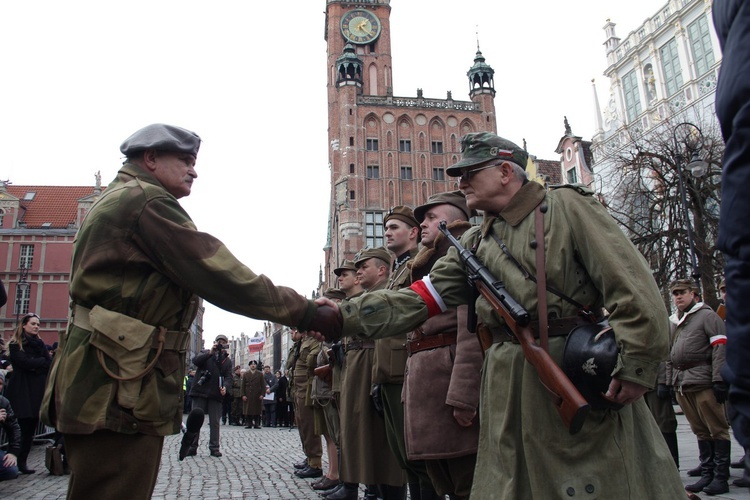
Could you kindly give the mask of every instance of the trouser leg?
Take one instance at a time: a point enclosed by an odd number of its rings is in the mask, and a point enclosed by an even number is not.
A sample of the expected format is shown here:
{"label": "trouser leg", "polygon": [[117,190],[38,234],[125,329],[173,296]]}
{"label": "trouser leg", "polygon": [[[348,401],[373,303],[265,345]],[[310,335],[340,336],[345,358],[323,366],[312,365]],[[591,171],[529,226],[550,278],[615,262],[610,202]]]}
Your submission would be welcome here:
{"label": "trouser leg", "polygon": [[152,436],[140,434],[122,434],[107,430],[85,435],[65,434],[65,444],[72,472],[68,486],[67,500],[87,500],[95,498],[127,498],[131,500],[147,500],[151,498],[158,474],[164,440],[163,436]]}

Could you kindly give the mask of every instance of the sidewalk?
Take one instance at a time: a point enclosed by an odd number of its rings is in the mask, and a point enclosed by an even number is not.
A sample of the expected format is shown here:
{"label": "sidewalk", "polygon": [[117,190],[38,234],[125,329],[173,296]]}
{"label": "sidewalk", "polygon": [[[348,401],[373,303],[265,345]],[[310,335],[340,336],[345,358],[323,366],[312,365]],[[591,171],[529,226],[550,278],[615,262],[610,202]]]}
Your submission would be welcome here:
{"label": "sidewalk", "polygon": [[[197,457],[189,457],[180,463],[177,457],[181,436],[166,437],[159,478],[153,496],[155,500],[200,499],[257,499],[264,500],[321,499],[310,487],[311,480],[299,479],[292,474],[292,464],[303,457],[297,430],[282,428],[246,429],[229,425],[221,427],[221,435],[223,458],[210,457],[208,453],[208,425],[205,424],[201,434],[201,447]],[[65,499],[68,476],[51,476],[44,466],[44,446],[38,445],[33,447],[28,466],[37,470],[36,475],[21,475],[18,479],[0,483],[0,498],[39,500]],[[680,451],[681,475],[685,484],[693,483],[696,478],[688,478],[686,472],[698,463],[697,443],[684,417],[678,414],[678,436]],[[701,494],[701,498],[750,500],[750,491],[731,486],[728,494],[711,497]],[[733,441],[732,460],[741,457],[739,446]],[[740,476],[741,470],[732,469],[730,481]]]}

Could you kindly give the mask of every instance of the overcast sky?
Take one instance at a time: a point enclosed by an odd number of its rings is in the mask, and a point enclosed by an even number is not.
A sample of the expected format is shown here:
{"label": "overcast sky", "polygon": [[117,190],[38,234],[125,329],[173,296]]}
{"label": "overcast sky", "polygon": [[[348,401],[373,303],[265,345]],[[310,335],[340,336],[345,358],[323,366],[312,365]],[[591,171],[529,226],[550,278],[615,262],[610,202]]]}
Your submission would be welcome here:
{"label": "overcast sky", "polygon": [[[118,146],[130,133],[150,123],[165,122],[195,130],[204,140],[197,162],[198,177],[190,197],[181,201],[200,229],[218,236],[251,269],[308,296],[317,285],[326,236],[330,177],[327,160],[326,46],[323,38],[325,0],[213,0],[43,1],[26,0],[0,2],[0,179],[19,185],[93,185],[97,170],[106,186],[123,162]],[[563,118],[566,114],[574,133],[590,140],[595,127],[591,78],[596,78],[600,102],[608,100],[609,82],[602,74],[606,67],[603,26],[608,18],[617,24],[617,35],[623,39],[667,3],[655,0],[545,0],[518,2],[479,0],[390,0],[394,96],[415,96],[419,87],[427,98],[445,98],[449,89],[456,100],[468,100],[467,72],[476,53],[478,26],[480,49],[495,72],[498,133],[521,144],[525,137],[529,152],[543,159],[557,159],[554,149],[564,132]],[[235,336],[260,330],[261,323],[207,305],[204,323],[206,340],[220,333]]]}

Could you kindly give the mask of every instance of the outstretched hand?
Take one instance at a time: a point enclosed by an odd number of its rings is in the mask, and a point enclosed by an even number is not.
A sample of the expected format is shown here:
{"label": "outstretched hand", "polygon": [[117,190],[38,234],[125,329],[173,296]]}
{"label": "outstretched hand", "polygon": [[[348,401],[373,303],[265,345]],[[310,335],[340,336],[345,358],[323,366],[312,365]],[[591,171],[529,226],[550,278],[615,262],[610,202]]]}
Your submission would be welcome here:
{"label": "outstretched hand", "polygon": [[317,310],[307,329],[306,333],[308,336],[320,341],[328,341],[335,342],[341,338],[343,323],[343,319],[338,304],[324,297],[314,300],[318,306]]}

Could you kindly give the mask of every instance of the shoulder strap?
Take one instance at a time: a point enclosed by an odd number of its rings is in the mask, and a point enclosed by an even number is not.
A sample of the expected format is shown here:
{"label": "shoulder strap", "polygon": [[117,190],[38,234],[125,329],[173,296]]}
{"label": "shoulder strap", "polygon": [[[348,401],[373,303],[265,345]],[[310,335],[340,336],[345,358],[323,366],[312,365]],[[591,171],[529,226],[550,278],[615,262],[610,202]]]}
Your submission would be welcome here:
{"label": "shoulder strap", "polygon": [[538,302],[537,307],[539,327],[539,338],[542,349],[548,352],[548,325],[547,302],[547,290],[545,260],[544,224],[543,215],[547,210],[547,204],[543,200],[537,207],[535,211],[536,275],[537,292]]}

